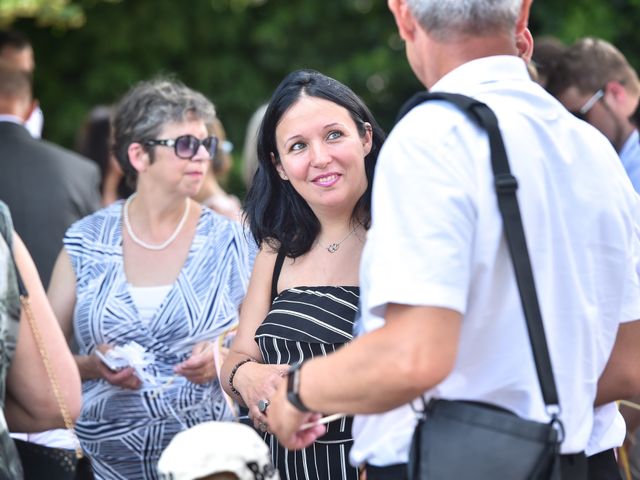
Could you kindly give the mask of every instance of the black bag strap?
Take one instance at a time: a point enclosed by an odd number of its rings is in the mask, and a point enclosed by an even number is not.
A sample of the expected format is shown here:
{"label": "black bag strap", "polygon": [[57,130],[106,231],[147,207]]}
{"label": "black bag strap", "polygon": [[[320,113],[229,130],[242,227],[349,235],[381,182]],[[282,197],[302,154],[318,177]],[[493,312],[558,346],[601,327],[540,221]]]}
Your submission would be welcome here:
{"label": "black bag strap", "polygon": [[439,92],[419,92],[404,104],[398,116],[398,121],[412,108],[426,101],[433,100],[445,100],[455,105],[488,133],[492,167],[499,209],[503,222],[505,234],[514,268],[518,288],[532,348],[535,365],[544,401],[547,406],[560,406],[543,325],[525,236],[516,193],[518,186],[517,179],[512,175],[497,118],[494,113],[486,104],[464,95]]}

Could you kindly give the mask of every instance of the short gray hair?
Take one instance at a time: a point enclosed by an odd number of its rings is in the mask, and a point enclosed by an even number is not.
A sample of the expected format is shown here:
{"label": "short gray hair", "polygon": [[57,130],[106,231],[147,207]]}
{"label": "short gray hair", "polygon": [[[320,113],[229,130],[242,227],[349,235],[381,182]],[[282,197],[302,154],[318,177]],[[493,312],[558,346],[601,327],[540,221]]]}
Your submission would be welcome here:
{"label": "short gray hair", "polygon": [[461,34],[482,34],[496,30],[507,31],[514,29],[521,9],[523,0],[406,0],[411,12],[425,31],[439,40],[445,40]]}
{"label": "short gray hair", "polygon": [[[203,94],[189,88],[179,81],[168,77],[158,77],[137,84],[126,93],[117,106],[113,119],[113,151],[127,178],[128,183],[134,188],[137,177],[137,172],[130,163],[127,150],[131,143],[155,139],[165,124],[182,122],[188,120],[202,120],[206,126],[211,124],[216,116],[214,105]],[[153,151],[150,156],[153,162]]]}

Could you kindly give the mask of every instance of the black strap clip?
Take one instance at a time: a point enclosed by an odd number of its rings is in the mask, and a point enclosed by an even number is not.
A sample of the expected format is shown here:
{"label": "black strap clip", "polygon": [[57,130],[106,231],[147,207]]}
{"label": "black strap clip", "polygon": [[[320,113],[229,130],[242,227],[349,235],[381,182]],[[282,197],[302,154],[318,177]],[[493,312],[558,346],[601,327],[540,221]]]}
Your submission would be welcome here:
{"label": "black strap clip", "polygon": [[496,192],[501,195],[504,194],[512,194],[517,190],[518,186],[518,182],[515,176],[509,173],[503,173],[495,175],[495,184]]}

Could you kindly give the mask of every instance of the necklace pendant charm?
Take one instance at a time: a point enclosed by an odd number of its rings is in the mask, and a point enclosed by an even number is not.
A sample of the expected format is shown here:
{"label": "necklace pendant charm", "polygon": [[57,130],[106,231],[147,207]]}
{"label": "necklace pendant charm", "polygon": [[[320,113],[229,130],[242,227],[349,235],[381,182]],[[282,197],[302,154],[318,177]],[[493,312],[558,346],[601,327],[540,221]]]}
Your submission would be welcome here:
{"label": "necklace pendant charm", "polygon": [[339,243],[331,243],[327,248],[327,249],[330,253],[334,253],[339,249],[340,245]]}

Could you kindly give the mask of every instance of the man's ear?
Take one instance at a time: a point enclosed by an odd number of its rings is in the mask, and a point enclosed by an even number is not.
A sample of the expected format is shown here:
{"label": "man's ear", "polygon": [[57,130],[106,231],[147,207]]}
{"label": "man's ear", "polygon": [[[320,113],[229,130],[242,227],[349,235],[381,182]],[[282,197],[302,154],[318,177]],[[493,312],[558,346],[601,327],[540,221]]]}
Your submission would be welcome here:
{"label": "man's ear", "polygon": [[635,111],[637,107],[637,100],[628,91],[623,84],[617,81],[611,81],[606,84],[605,89],[606,95],[604,100],[607,101],[607,98],[613,98],[615,104],[610,106],[613,108],[626,118],[630,117]]}
{"label": "man's ear", "polygon": [[414,38],[416,29],[419,28],[416,21],[408,7],[405,0],[388,0],[388,7],[393,14],[395,19],[399,34],[403,40],[408,41],[412,40]]}
{"label": "man's ear", "polygon": [[534,43],[532,35],[529,29],[525,28],[521,33],[516,35],[516,47],[518,51],[518,56],[520,56],[527,64],[531,62],[534,47]]}
{"label": "man's ear", "polygon": [[516,24],[516,30],[515,32],[516,38],[523,33],[523,32],[528,26],[528,22],[531,5],[534,0],[523,0],[520,12]]}
{"label": "man's ear", "polygon": [[616,101],[623,100],[627,95],[626,89],[620,82],[616,81],[611,81],[606,84],[605,89],[606,93],[608,93],[614,97]]}
{"label": "man's ear", "polygon": [[137,142],[132,142],[127,149],[127,154],[130,162],[134,169],[138,172],[142,172],[146,170],[150,164],[149,153],[145,150],[141,144]]}
{"label": "man's ear", "polygon": [[282,180],[287,181],[288,179],[281,162],[276,159],[274,154],[275,153],[271,152],[271,160],[278,174]]}

